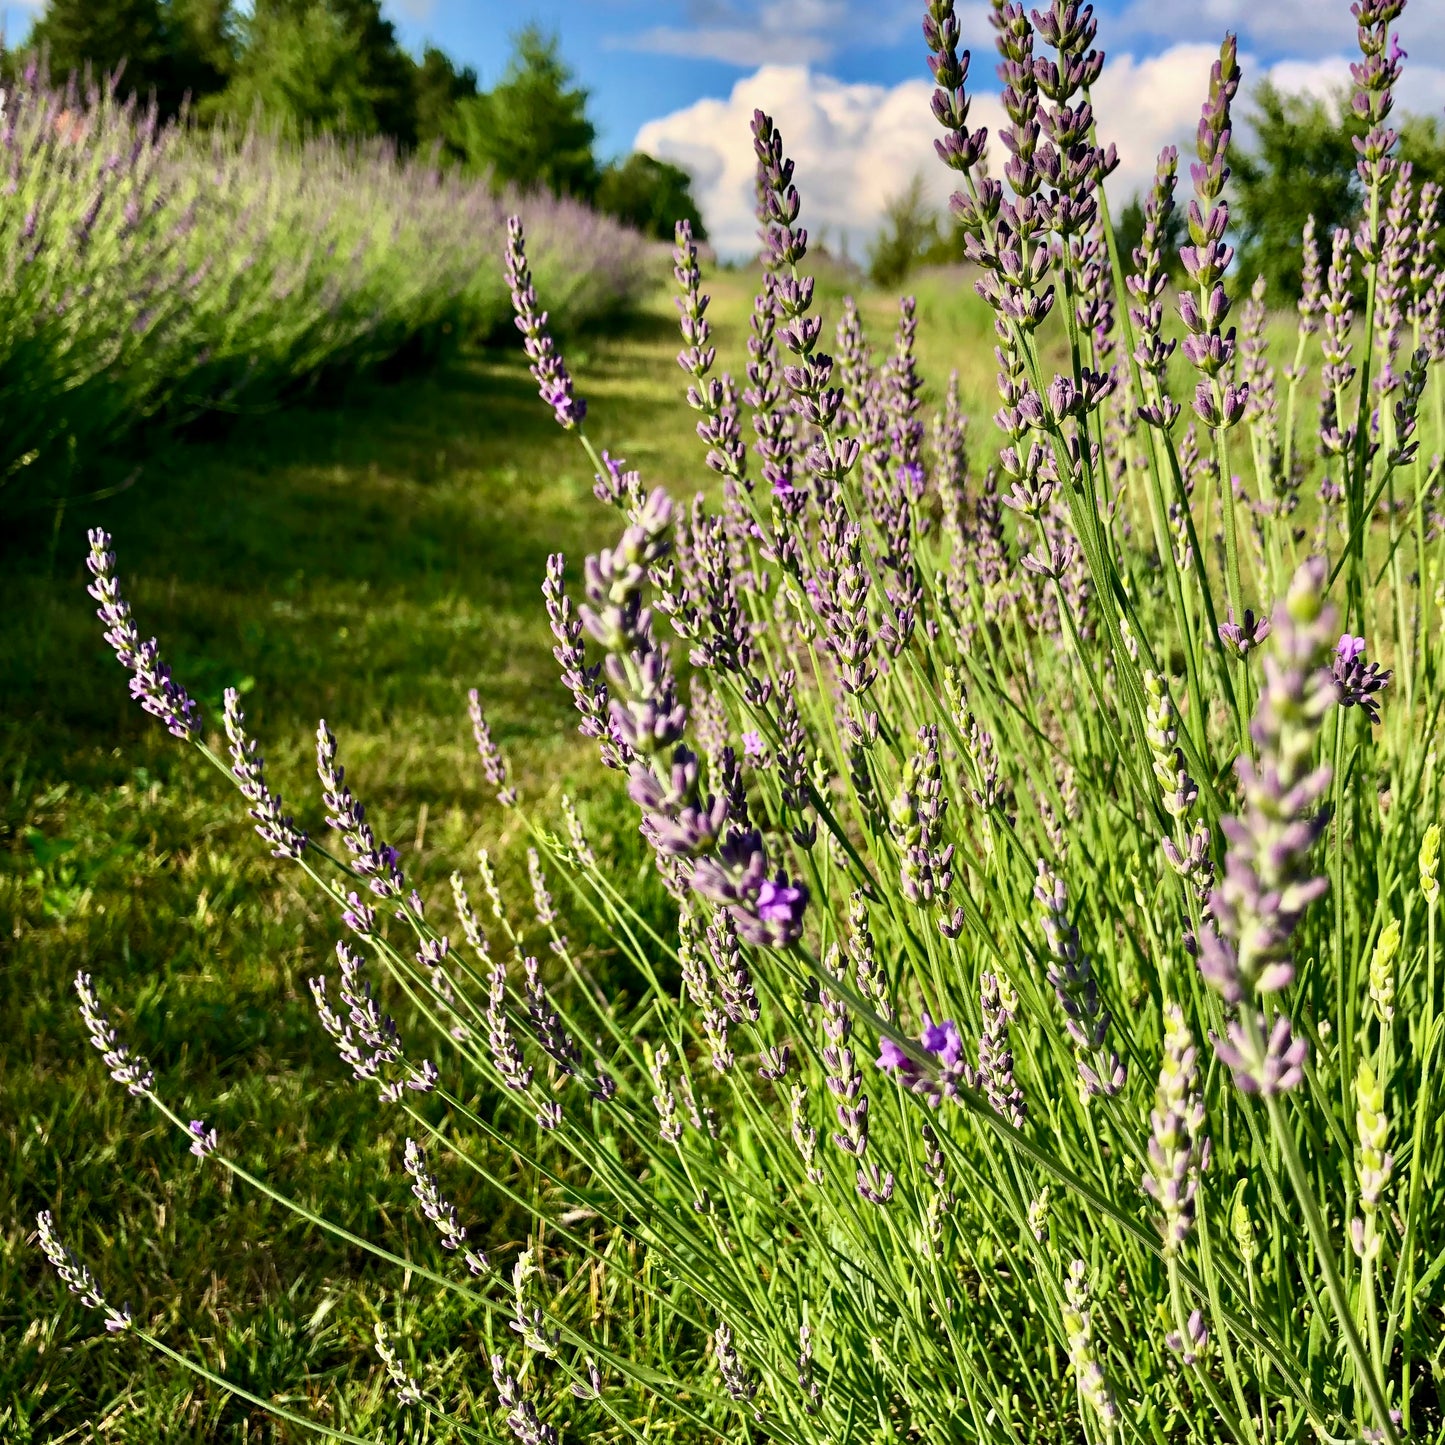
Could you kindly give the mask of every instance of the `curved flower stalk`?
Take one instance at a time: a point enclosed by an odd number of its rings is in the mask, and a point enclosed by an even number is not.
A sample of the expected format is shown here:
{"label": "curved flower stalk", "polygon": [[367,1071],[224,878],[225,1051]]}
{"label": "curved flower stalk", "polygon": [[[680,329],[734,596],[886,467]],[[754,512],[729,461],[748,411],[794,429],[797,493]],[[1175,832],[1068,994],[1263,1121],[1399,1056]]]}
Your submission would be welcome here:
{"label": "curved flower stalk", "polygon": [[579,623],[607,652],[605,667],[610,690],[609,731],[620,758],[627,761],[630,795],[642,812],[642,831],[659,856],[696,892],[728,910],[745,941],[763,947],[786,948],[800,939],[808,895],[806,886],[780,873],[772,877],[761,834],[743,821],[730,823],[728,798],[703,793],[700,761],[683,740],[688,710],[678,697],[668,653],[654,638],[651,611],[644,601],[644,582],[671,549],[673,504],[659,488],[635,512],[617,547],[588,558],[585,570],[587,603],[578,610]]}
{"label": "curved flower stalk", "polygon": [[120,593],[110,535],[99,528],[89,531],[90,548],[86,563],[95,580],[86,590],[100,604],[96,614],[105,626],[104,638],[130,673],[130,693],[146,712],[160,719],[172,734],[183,741],[197,741],[202,733],[200,708],[173,677],[169,666],[162,660],[156,639],[142,641],[129,605]]}

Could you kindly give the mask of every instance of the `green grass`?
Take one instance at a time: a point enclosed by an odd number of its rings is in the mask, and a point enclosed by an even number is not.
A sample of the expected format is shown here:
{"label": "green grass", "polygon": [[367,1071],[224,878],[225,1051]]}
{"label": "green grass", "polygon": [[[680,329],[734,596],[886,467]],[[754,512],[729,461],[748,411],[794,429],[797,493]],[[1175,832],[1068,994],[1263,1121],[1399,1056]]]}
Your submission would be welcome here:
{"label": "green grass", "polygon": [[[290,1440],[294,1434],[132,1344],[101,1337],[95,1316],[63,1296],[33,1247],[33,1214],[46,1205],[107,1287],[164,1338],[256,1392],[361,1430],[390,1418],[369,1349],[375,1310],[404,1310],[418,1358],[436,1359],[461,1394],[487,1385],[479,1326],[261,1201],[233,1191],[106,1077],[79,1024],[69,979],[86,968],[177,1104],[212,1122],[253,1169],[343,1224],[429,1258],[434,1250],[399,1169],[400,1142],[379,1105],[348,1078],[315,1022],[305,979],[325,966],[334,927],[257,844],[230,785],[133,707],[84,594],[84,526],[112,530],[137,618],[216,721],[223,687],[239,685],[276,785],[307,827],[322,831],[310,751],[317,717],[330,721],[359,794],[429,899],[486,844],[517,884],[521,851],[488,795],[470,745],[464,692],[477,685],[525,793],[548,813],[564,787],[580,798],[591,830],[638,892],[664,902],[627,808],[579,738],[553,661],[539,589],[548,552],[566,550],[575,568],[616,526],[595,499],[580,448],[550,422],[515,351],[486,351],[392,384],[356,383],[338,406],[249,418],[218,443],[171,446],[150,458],[138,485],[64,516],[54,541],[9,554],[0,583],[0,939],[0,1440],[145,1442]],[[709,482],[681,389],[671,300],[658,295],[632,324],[569,346],[596,438],[681,496]],[[939,383],[959,363],[975,413],[986,400],[993,365],[974,309],[936,284],[923,296],[924,362]],[[741,372],[751,277],[716,277],[715,320],[722,357]],[[496,1257],[526,1237],[521,1215],[459,1189],[458,1205]],[[882,297],[864,303],[875,345],[887,347],[894,303]]]}

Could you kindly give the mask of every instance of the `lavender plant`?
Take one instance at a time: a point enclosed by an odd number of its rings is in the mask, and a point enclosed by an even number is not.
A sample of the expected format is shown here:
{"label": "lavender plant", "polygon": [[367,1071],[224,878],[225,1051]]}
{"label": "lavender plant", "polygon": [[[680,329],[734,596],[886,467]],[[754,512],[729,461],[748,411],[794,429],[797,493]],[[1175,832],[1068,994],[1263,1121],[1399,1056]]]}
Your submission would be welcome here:
{"label": "lavender plant", "polygon": [[[0,138],[9,189],[0,231],[8,259],[0,284],[0,391],[11,403],[0,463],[0,507],[12,512],[65,493],[67,458],[88,467],[96,448],[133,433],[159,414],[186,419],[201,411],[265,406],[329,369],[372,365],[419,335],[490,333],[508,320],[507,290],[493,263],[518,197],[495,197],[486,185],[439,173],[423,158],[405,161],[383,145],[316,139],[297,145],[256,126],[204,136],[177,125],[163,127],[132,99],[122,104],[105,83],[56,88],[33,66],[0,103]],[[645,277],[643,241],[577,203],[529,196],[523,206],[539,244],[532,258],[546,280],[553,315],[570,324],[601,315],[635,297]]]}
{"label": "lavender plant", "polygon": [[[1305,230],[1307,292],[1282,407],[1253,291],[1242,344],[1225,325],[1234,298],[1226,203],[1231,106],[1241,78],[1231,36],[1209,76],[1193,164],[1178,368],[1166,324],[1165,218],[1175,202],[1177,156],[1162,154],[1138,252],[1119,255],[1103,185],[1115,156],[1098,138],[1090,92],[1103,67],[1090,6],[993,4],[1006,122],[997,174],[986,167],[953,0],[930,0],[924,24],[943,159],[997,342],[997,458],[961,417],[955,389],[925,426],[910,303],[891,347],[869,346],[857,308],[844,309],[836,359],[825,350],[793,167],[774,121],[754,118],[763,271],[739,382],[719,364],[693,238],[677,231],[681,368],[712,485],[685,508],[591,441],[579,387],[549,330],[519,221],[508,227],[505,265],[541,401],[584,450],[620,538],[572,572],[554,555],[541,588],[579,730],[624,786],[675,911],[675,930],[641,912],[570,804],[556,827],[513,784],[477,693],[469,706],[481,772],[529,846],[527,897],[505,897],[483,853],[484,925],[462,872],[452,879],[453,930],[409,883],[402,854],[375,834],[323,722],[317,755],[330,847],[285,814],[232,697],[221,746],[126,606],[109,537],[91,534],[92,595],[136,700],[236,781],[265,846],[302,870],[337,919],[340,980],[312,982],[321,1023],[356,1079],[407,1116],[406,1175],[442,1257],[349,1233],[249,1173],[202,1121],[184,1121],[80,976],[83,1016],[109,1071],[214,1167],[456,1299],[487,1330],[496,1419],[459,1419],[387,1332],[376,1347],[398,1404],[463,1437],[648,1439],[656,1430],[793,1441],[1445,1439],[1438,738],[1441,681],[1439,473],[1440,311],[1426,304],[1434,197],[1416,196],[1387,128],[1401,0],[1360,0],[1356,109],[1372,126],[1360,149],[1367,222],[1332,238],[1325,282]],[[646,1295],[682,1343],[666,1360],[619,1350],[604,1309],[580,1323],[553,1285],[613,1267],[590,1219],[660,1266]],[[532,1211],[536,1230],[507,1273],[449,1201],[448,1179],[466,1170]],[[601,993],[561,929],[571,909],[598,922],[642,982],[636,1000]],[[40,1239],[63,1279],[120,1331],[169,1349],[104,1296],[45,1214]],[[1319,364],[1318,426],[1296,403]],[[1363,332],[1345,318],[1364,275]]]}

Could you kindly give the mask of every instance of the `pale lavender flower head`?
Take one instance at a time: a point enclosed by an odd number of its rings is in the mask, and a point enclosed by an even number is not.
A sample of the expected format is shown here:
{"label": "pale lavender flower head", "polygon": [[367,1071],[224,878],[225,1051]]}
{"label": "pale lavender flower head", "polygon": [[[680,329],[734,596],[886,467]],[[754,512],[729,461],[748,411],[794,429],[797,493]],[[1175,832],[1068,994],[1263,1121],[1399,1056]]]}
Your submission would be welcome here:
{"label": "pale lavender flower head", "polygon": [[216,1150],[218,1140],[217,1131],[213,1128],[208,1128],[203,1120],[195,1119],[190,1121],[187,1132],[191,1139],[189,1152],[198,1158],[204,1159]]}
{"label": "pale lavender flower head", "polygon": [[1242,756],[1236,765],[1243,794],[1242,812],[1220,822],[1228,844],[1224,878],[1209,900],[1218,927],[1203,930],[1199,965],[1207,980],[1232,1003],[1241,1002],[1249,993],[1278,991],[1294,978],[1291,938],[1307,906],[1328,891],[1328,878],[1310,874],[1309,855],[1326,822],[1318,807],[1331,778],[1328,767],[1313,768],[1313,754],[1322,718],[1335,700],[1333,679],[1327,667],[1334,614],[1324,601],[1325,564],[1315,558],[1298,569],[1286,599],[1276,610],[1264,668],[1264,683],[1251,729],[1259,762]]}
{"label": "pale lavender flower head", "polygon": [[1290,1091],[1299,1086],[1308,1057],[1308,1041],[1294,1035],[1289,1016],[1280,1013],[1269,1026],[1263,1014],[1255,1014],[1253,1031],[1237,1020],[1229,1022],[1224,1039],[1211,1032],[1211,1041],[1221,1062],[1231,1070],[1236,1086],[1244,1092],[1272,1095]]}
{"label": "pale lavender flower head", "polygon": [[121,593],[110,535],[99,528],[88,533],[90,549],[86,565],[96,580],[86,590],[100,604],[96,614],[105,625],[104,640],[113,648],[119,661],[131,672],[130,691],[146,712],[162,720],[173,735],[185,741],[198,741],[201,734],[201,714],[197,705],[174,679],[168,665],[161,659],[156,638],[142,642],[128,605]]}
{"label": "pale lavender flower head", "polygon": [[526,353],[542,400],[553,409],[558,424],[567,430],[575,429],[585,418],[586,402],[574,394],[572,379],[547,327],[548,314],[540,308],[526,256],[523,226],[518,216],[508,218],[508,240],[506,250],[506,275],[516,316],[516,326],[523,334]]}
{"label": "pale lavender flower head", "polygon": [[133,1323],[129,1304],[116,1309],[107,1303],[89,1269],[56,1234],[52,1212],[44,1209],[37,1216],[37,1227],[40,1246],[65,1287],[79,1298],[85,1307],[105,1310],[105,1328],[112,1333],[128,1330]]}
{"label": "pale lavender flower head", "polygon": [[282,799],[270,789],[266,780],[263,760],[255,740],[246,732],[245,719],[236,688],[227,688],[224,695],[223,718],[232,764],[231,772],[243,795],[251,805],[249,812],[255,823],[257,834],[270,846],[274,857],[299,859],[308,845],[307,834],[296,827],[292,818],[282,812]]}
{"label": "pale lavender flower head", "polygon": [[74,978],[74,986],[80,1001],[81,1017],[86,1026],[91,1044],[102,1054],[104,1062],[114,1080],[124,1085],[131,1094],[141,1096],[150,1091],[154,1084],[154,1073],[146,1060],[120,1041],[119,1036],[100,1006],[91,975],[79,971]]}
{"label": "pale lavender flower head", "polygon": [[1253,609],[1245,608],[1243,622],[1237,622],[1231,609],[1227,621],[1218,624],[1218,634],[1226,646],[1239,657],[1246,657],[1268,637],[1271,626],[1270,619],[1261,615],[1256,615]]}
{"label": "pale lavender flower head", "polygon": [[936,1056],[945,1067],[956,1067],[961,1060],[963,1048],[961,1035],[956,1023],[952,1019],[935,1022],[925,1011],[923,1018],[923,1028],[920,1039],[923,1049]]}
{"label": "pale lavender flower head", "polygon": [[497,799],[506,808],[517,802],[517,790],[508,784],[508,769],[505,757],[493,739],[489,724],[483,713],[478,688],[468,690],[468,711],[475,743],[486,779],[497,791]]}

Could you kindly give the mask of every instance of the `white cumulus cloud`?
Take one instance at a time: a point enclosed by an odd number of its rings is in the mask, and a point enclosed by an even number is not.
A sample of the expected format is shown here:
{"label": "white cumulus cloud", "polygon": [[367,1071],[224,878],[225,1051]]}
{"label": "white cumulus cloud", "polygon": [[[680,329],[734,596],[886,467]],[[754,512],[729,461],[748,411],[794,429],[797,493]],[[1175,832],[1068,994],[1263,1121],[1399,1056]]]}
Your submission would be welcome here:
{"label": "white cumulus cloud", "polygon": [[[642,126],[634,147],[682,165],[694,175],[694,190],[715,244],[722,255],[741,256],[756,249],[750,121],[756,107],[773,115],[796,166],[803,224],[816,234],[824,229],[835,246],[844,234],[857,257],[879,229],[887,202],[920,174],[932,201],[941,207],[953,186],[953,176],[934,155],[933,140],[940,133],[930,110],[931,85],[925,80],[909,80],[892,87],[840,81],[805,65],[766,65],[736,82],[727,98],[706,98]],[[1102,139],[1116,144],[1121,164],[1108,189],[1120,201],[1148,186],[1159,149],[1168,143],[1180,146],[1183,183],[1217,45],[1185,41],[1155,55],[1110,57],[1093,92]],[[1332,96],[1350,77],[1345,56],[1280,61],[1266,68],[1242,56],[1245,90],[1267,75],[1284,89]],[[1410,65],[1396,93],[1401,107],[1433,113],[1445,102],[1445,67]],[[1003,116],[992,80],[976,95],[970,120],[996,136]],[[1247,130],[1247,104],[1240,105],[1239,125]]]}

